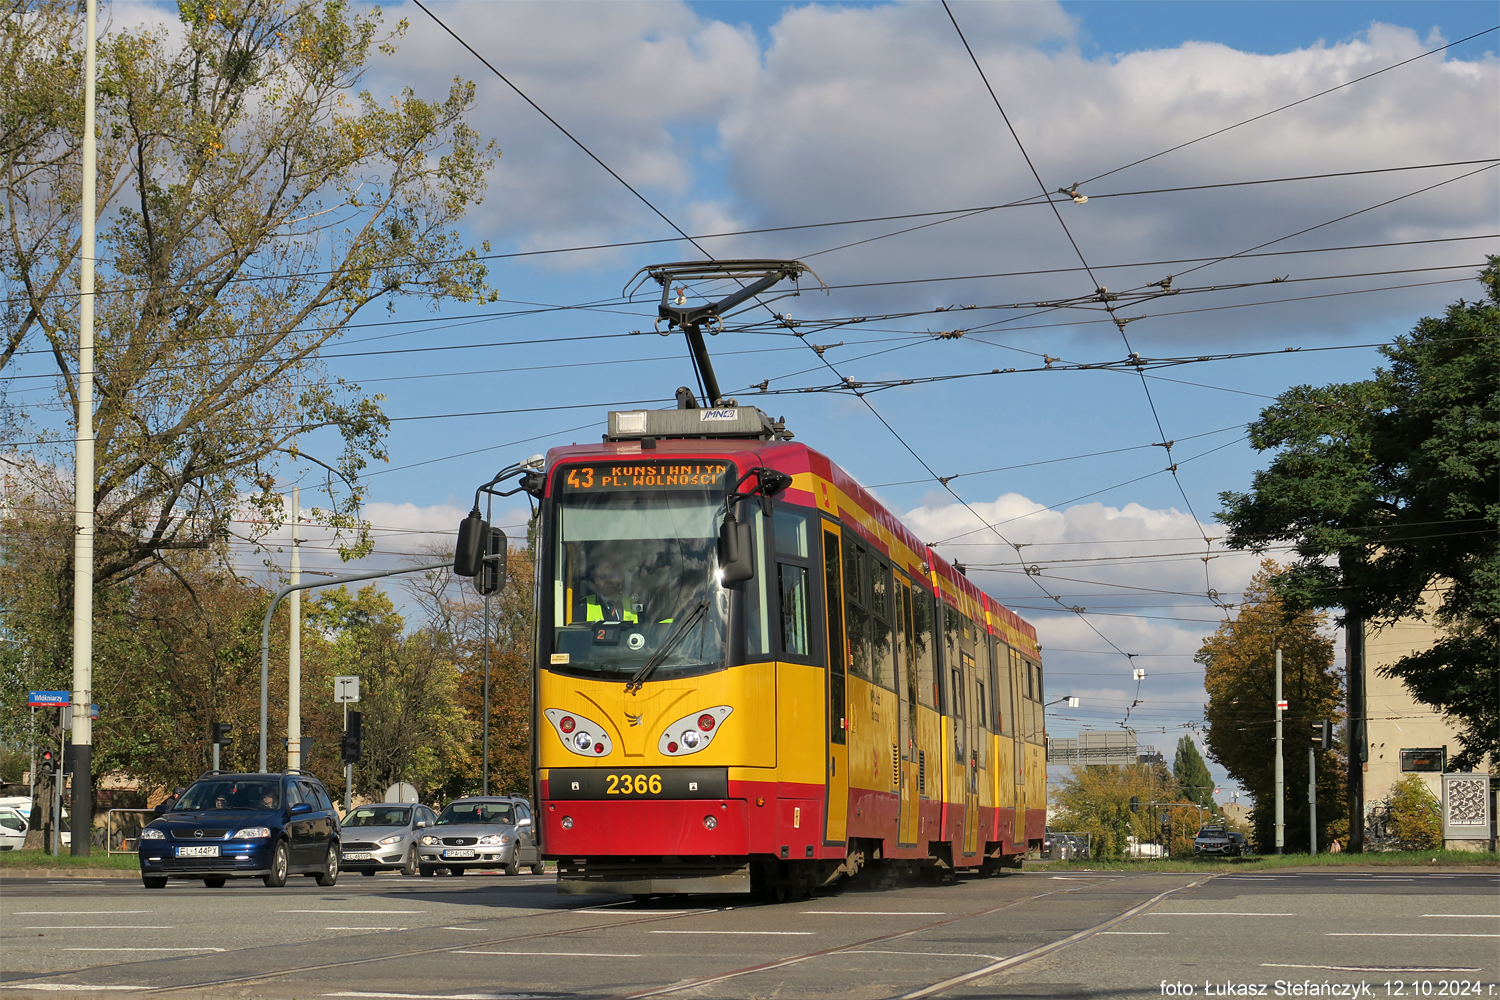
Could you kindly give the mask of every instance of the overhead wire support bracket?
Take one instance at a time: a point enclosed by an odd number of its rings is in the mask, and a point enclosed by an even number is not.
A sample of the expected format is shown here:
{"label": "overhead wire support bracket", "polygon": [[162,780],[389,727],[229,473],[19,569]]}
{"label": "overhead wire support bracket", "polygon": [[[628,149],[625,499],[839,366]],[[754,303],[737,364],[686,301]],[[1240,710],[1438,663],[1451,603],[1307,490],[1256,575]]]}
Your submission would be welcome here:
{"label": "overhead wire support bracket", "polygon": [[[658,323],[665,319],[668,330],[679,326],[686,336],[707,404],[716,407],[724,402],[703,337],[703,325],[717,323],[722,330],[722,318],[727,312],[785,279],[799,279],[803,273],[811,274],[826,291],[827,285],[801,261],[750,259],[745,260],[678,262],[648,266],[637,271],[621,293],[628,298],[649,278],[661,285],[662,297],[658,309]],[[688,306],[686,291],[689,282],[729,278],[741,286],[721,299]]]}

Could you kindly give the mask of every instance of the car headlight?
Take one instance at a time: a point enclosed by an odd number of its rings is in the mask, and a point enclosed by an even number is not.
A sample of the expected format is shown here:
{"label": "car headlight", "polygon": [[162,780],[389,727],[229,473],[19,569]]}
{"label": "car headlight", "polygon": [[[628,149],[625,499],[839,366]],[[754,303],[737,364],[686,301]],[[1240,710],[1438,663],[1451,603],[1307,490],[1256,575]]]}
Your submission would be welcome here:
{"label": "car headlight", "polygon": [[377,841],[381,845],[391,845],[399,843],[404,839],[404,835],[394,835]]}
{"label": "car headlight", "polygon": [[266,827],[247,827],[236,831],[229,839],[234,840],[263,839],[270,836],[270,830]]}
{"label": "car headlight", "polygon": [[492,846],[503,845],[508,842],[508,838],[503,835],[487,835],[479,838],[477,843],[482,846]]}
{"label": "car headlight", "polygon": [[420,838],[420,843],[425,846],[437,846],[440,842],[438,837],[433,835],[425,835]]}
{"label": "car headlight", "polygon": [[148,827],[143,830],[140,836],[139,840],[161,840],[165,839],[164,833],[158,829]]}

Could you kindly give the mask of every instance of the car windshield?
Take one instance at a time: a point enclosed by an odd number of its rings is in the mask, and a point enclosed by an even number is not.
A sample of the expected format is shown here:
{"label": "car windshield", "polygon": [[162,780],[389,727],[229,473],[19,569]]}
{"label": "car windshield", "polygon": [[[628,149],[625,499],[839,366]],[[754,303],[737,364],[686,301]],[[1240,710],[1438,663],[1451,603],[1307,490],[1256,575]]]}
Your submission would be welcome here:
{"label": "car windshield", "polygon": [[479,824],[514,825],[514,809],[509,803],[480,802],[454,802],[444,809],[437,822],[440,825]]}
{"label": "car windshield", "polygon": [[247,809],[258,810],[280,808],[280,781],[272,779],[256,779],[216,778],[202,780],[189,787],[172,807],[172,811],[191,811],[221,809]]}
{"label": "car windshield", "polygon": [[559,473],[556,544],[551,565],[552,669],[574,675],[624,681],[657,656],[653,676],[657,679],[716,670],[725,665],[729,597],[717,574],[717,536],[723,516],[722,498],[731,468],[727,463],[655,462],[572,466]]}
{"label": "car windshield", "polygon": [[1226,837],[1226,829],[1214,827],[1205,827],[1199,831],[1197,837]]}
{"label": "car windshield", "polygon": [[342,821],[342,827],[372,827],[405,826],[410,822],[411,807],[387,806],[374,806],[372,807],[360,807],[350,812]]}

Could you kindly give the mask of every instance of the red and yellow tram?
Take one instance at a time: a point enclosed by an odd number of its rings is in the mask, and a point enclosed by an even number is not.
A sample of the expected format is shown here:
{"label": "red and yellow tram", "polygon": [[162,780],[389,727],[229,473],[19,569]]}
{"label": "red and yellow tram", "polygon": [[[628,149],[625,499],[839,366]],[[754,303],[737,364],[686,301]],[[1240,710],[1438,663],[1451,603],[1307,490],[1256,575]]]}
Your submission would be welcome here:
{"label": "red and yellow tram", "polygon": [[537,596],[535,715],[536,810],[544,856],[558,862],[562,892],[802,892],[877,864],[886,872],[1014,869],[1041,842],[1046,819],[1042,673],[1035,630],[929,549],[846,473],[751,406],[612,413],[604,443],[552,449],[542,474]]}

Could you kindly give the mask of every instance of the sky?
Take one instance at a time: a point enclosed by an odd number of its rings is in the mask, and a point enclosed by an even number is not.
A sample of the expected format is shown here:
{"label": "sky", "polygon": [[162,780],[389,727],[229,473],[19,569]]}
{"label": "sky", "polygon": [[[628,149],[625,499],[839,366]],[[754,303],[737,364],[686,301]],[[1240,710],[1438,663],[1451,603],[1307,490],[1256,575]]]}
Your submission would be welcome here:
{"label": "sky", "polygon": [[[1245,489],[1268,460],[1245,443],[1245,425],[1288,386],[1364,379],[1381,360],[1375,348],[1478,288],[1473,275],[1497,245],[1497,31],[1316,97],[1312,96],[1497,25],[1492,2],[962,2],[880,3],[431,3],[431,11],[677,226],[718,257],[799,258],[817,273],[796,294],[737,315],[709,345],[723,386],[742,403],[760,406],[831,457],[983,587],[1037,625],[1050,698],[1077,695],[1081,706],[1048,709],[1050,736],[1127,726],[1168,756],[1203,717],[1202,668],[1192,656],[1239,598],[1258,558],[1223,548],[1219,493]],[[412,3],[385,6],[387,22],[411,22],[395,56],[374,61],[364,82],[373,93],[441,96],[456,73],[478,84],[472,123],[504,152],[464,230],[503,256],[490,262],[500,301],[483,308],[373,308],[328,355],[327,369],[385,397],[391,460],[370,477],[376,551],[360,568],[394,566],[425,541],[447,543],[476,486],[507,464],[558,444],[599,439],[606,411],[669,398],[694,379],[680,335],[655,336],[651,293],[626,302],[620,292],[642,266],[699,257],[665,222]],[[756,390],[818,389],[844,378],[870,383],[997,370],[1001,373],[852,394],[818,391],[759,396]],[[1130,355],[1190,362],[1146,372],[1074,369]],[[170,16],[170,8],[116,3],[114,21]],[[1119,325],[1094,302],[1040,306],[1100,293],[1115,292]],[[304,546],[304,566],[337,567],[321,538]],[[1078,185],[1087,202],[1040,203],[1038,195]],[[497,507],[496,522],[520,528],[525,506]],[[655,244],[541,253],[647,239]],[[805,325],[776,325],[772,311]]]}

